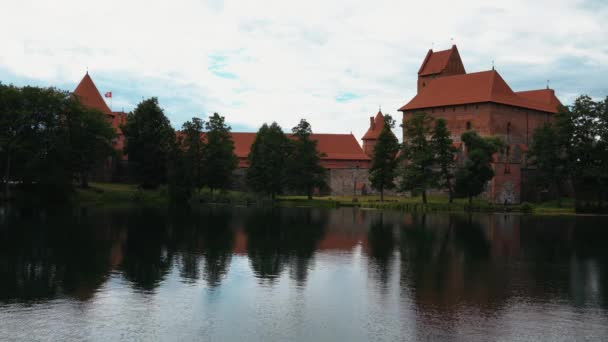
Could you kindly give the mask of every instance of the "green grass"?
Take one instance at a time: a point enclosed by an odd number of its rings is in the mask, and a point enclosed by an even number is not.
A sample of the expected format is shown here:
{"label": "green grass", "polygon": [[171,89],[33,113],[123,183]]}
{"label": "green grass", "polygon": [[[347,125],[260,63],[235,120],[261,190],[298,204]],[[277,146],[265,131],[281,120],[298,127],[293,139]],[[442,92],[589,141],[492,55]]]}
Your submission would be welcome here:
{"label": "green grass", "polygon": [[131,184],[101,183],[91,183],[88,189],[77,188],[74,200],[78,204],[94,206],[113,207],[138,206],[165,206],[169,203],[166,185],[162,186],[157,189],[151,190],[144,190],[138,189],[137,185]]}
{"label": "green grass", "polygon": [[[447,195],[432,195],[427,197],[427,205],[423,205],[421,197],[385,196],[385,201],[381,202],[379,196],[357,196],[356,200],[351,196],[321,196],[308,200],[306,196],[281,196],[277,197],[279,205],[289,207],[320,207],[325,208],[348,207],[357,207],[375,209],[389,209],[411,211],[435,211],[460,212],[469,210],[468,199],[455,199],[453,203],[449,205]],[[135,206],[158,207],[168,206],[170,202],[166,185],[154,190],[146,190],[138,189],[137,185],[131,184],[101,183],[91,183],[89,189],[77,188],[74,200],[77,204],[101,207],[126,207]],[[258,204],[265,205],[274,205],[271,201],[264,197],[249,193],[237,191],[216,191],[212,194],[209,189],[204,189],[193,196],[192,203],[201,204],[246,205]],[[562,207],[558,207],[557,201],[551,201],[540,203],[524,204],[509,206],[507,210],[512,211],[539,214],[574,214],[574,199],[562,199]],[[504,206],[495,204],[479,199],[473,199],[471,211],[489,212],[506,210]]]}
{"label": "green grass", "polygon": [[[384,202],[381,202],[379,196],[357,196],[356,200],[351,196],[328,196],[314,197],[311,201],[304,196],[280,196],[279,201],[292,206],[332,207],[349,206],[355,206],[363,208],[392,209],[411,211],[469,211],[469,206],[468,199],[459,198],[454,200],[452,204],[448,203],[448,199],[447,195],[432,195],[427,197],[427,204],[423,206],[421,196],[410,197],[392,196],[385,196]],[[472,211],[489,212],[509,210],[507,211],[544,214],[574,214],[574,200],[570,199],[562,199],[562,207],[558,207],[557,201],[553,201],[541,203],[512,205],[507,207],[480,199],[473,199],[471,207]]]}

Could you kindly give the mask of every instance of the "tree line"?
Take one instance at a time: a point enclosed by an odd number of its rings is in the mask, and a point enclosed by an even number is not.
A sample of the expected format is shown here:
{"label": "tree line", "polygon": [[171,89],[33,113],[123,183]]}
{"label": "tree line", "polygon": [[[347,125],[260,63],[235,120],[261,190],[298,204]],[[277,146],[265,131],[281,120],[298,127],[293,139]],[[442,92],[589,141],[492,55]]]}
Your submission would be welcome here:
{"label": "tree line", "polygon": [[[11,189],[18,188],[29,197],[53,200],[67,200],[75,186],[88,187],[90,175],[108,162],[109,158],[126,154],[136,182],[142,189],[153,189],[166,183],[171,200],[179,202],[188,201],[199,189],[222,190],[230,188],[234,171],[238,165],[230,126],[226,124],[225,117],[215,113],[205,121],[196,117],[184,123],[179,132],[175,131],[155,97],[144,100],[127,116],[125,124],[121,126],[125,139],[124,150],[118,151],[114,148],[116,132],[104,113],[85,107],[74,94],[52,88],[20,87],[0,84],[0,169],[2,173],[2,192],[4,198],[12,198]],[[252,190],[273,197],[286,191],[305,194],[311,197],[314,189],[325,187],[325,170],[320,163],[321,154],[317,151],[317,143],[310,138],[312,131],[310,124],[303,118],[288,138],[277,123],[265,124],[258,131],[249,156],[246,180]]]}
{"label": "tree line", "polygon": [[574,102],[572,106],[562,108],[553,121],[535,130],[530,151],[530,156],[538,171],[537,182],[543,190],[552,188],[558,200],[565,195],[564,190],[575,196],[578,208],[582,201],[596,204],[601,209],[608,194],[608,96],[603,100],[595,101],[588,96],[580,96]]}
{"label": "tree line", "polygon": [[[209,188],[212,194],[215,190],[225,190],[231,187],[234,171],[238,165],[238,159],[234,152],[235,148],[231,133],[231,127],[226,124],[225,117],[215,113],[205,121],[196,117],[182,125],[181,131],[176,134],[155,97],[139,104],[135,110],[127,115],[126,124],[122,127],[126,140],[125,151],[136,170],[138,183],[144,188],[153,188],[167,182],[171,198],[178,202],[187,202],[193,194],[203,188]],[[305,194],[311,199],[314,189],[325,187],[325,170],[320,163],[322,155],[318,152],[317,142],[311,139],[312,129],[307,120],[303,119],[292,130],[291,138],[285,135],[279,124],[263,125],[257,133],[247,160],[246,182],[252,191],[265,194],[274,199],[276,195],[288,191]]]}
{"label": "tree line", "polygon": [[414,194],[421,194],[423,204],[427,204],[427,193],[429,189],[446,190],[449,195],[450,204],[455,197],[467,197],[471,203],[473,197],[482,193],[487,182],[493,178],[494,174],[491,164],[493,155],[503,145],[497,137],[481,137],[473,130],[462,133],[461,140],[467,147],[467,160],[456,165],[455,154],[457,150],[447,128],[447,122],[443,119],[435,119],[424,112],[416,112],[402,123],[405,139],[401,145],[392,132],[396,121],[389,115],[385,115],[385,123],[375,146],[370,171],[371,186],[380,192],[381,201],[384,201],[384,189],[395,189],[400,192],[410,191]]}
{"label": "tree line", "polygon": [[84,107],[71,93],[52,88],[20,87],[0,84],[0,166],[3,172],[3,192],[5,199],[11,196],[11,183],[18,184],[36,197],[55,199],[64,198],[68,196],[74,182],[78,182],[83,186],[88,186],[88,176],[93,169],[103,163],[106,158],[114,154],[113,143],[116,134],[101,112]]}

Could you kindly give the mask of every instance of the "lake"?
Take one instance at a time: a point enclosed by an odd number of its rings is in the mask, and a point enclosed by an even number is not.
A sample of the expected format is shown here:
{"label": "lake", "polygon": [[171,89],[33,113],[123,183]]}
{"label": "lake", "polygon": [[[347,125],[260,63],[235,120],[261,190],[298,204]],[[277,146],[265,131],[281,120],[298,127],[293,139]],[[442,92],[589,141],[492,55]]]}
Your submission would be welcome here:
{"label": "lake", "polygon": [[188,212],[136,209],[29,212],[0,210],[0,341],[398,341],[475,341],[608,340],[608,217],[587,216],[533,216],[505,214],[412,214],[395,211],[376,211],[351,208],[329,209],[288,208],[272,209],[232,208],[217,207]]}

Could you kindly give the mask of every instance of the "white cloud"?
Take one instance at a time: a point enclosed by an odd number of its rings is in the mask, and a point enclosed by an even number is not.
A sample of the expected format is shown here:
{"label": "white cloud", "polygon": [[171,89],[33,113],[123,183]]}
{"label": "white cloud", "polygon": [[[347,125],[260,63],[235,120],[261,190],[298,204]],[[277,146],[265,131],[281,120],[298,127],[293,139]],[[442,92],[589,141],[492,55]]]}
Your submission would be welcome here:
{"label": "white cloud", "polygon": [[[317,132],[353,132],[360,138],[368,126],[368,119],[382,104],[383,111],[396,115],[396,110],[414,95],[417,69],[432,41],[436,49],[449,48],[453,36],[468,71],[488,69],[493,59],[506,80],[516,77],[521,84],[542,85],[545,79],[557,80],[551,84],[570,101],[572,94],[607,90],[598,88],[607,75],[594,73],[596,81],[583,77],[573,83],[571,73],[567,81],[559,83],[563,59],[576,58],[602,72],[607,72],[608,6],[598,3],[567,1],[511,1],[507,2],[475,1],[430,1],[424,2],[390,1],[211,1],[83,1],[62,0],[58,1],[13,1],[0,11],[0,67],[19,77],[39,80],[44,84],[76,84],[87,66],[99,84],[112,88],[112,78],[121,83],[119,92],[114,89],[115,102],[128,110],[144,96],[158,96],[175,126],[202,111],[224,113],[231,122],[256,127],[267,121],[276,120],[286,129],[296,124],[300,117],[307,117]],[[341,94],[353,95],[348,101],[336,101]],[[212,56],[222,56],[221,65]]]}

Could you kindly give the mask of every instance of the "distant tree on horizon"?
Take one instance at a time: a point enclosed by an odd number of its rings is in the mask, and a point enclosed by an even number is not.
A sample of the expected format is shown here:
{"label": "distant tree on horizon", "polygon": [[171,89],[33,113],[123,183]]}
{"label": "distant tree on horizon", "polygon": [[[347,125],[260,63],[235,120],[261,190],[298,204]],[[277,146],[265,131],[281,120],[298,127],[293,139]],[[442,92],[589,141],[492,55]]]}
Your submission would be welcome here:
{"label": "distant tree on horizon", "polygon": [[372,158],[371,166],[369,171],[370,175],[369,179],[372,187],[380,192],[380,200],[384,201],[384,190],[395,188],[394,180],[396,176],[397,162],[397,155],[399,151],[399,143],[396,137],[391,131],[395,124],[395,120],[389,115],[385,113],[384,118],[384,125],[374,147]]}

